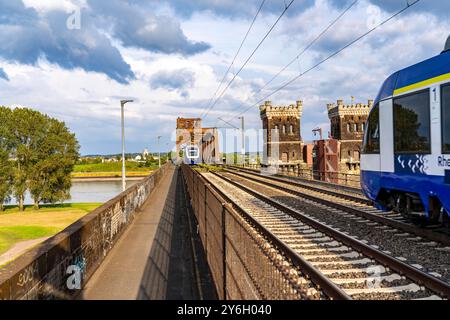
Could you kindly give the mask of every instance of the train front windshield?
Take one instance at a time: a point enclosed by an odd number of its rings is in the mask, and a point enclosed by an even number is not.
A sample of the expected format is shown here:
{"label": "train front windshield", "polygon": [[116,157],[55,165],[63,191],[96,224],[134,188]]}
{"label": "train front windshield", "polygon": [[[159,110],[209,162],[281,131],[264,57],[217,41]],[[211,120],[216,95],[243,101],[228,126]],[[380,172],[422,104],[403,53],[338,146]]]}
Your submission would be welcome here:
{"label": "train front windshield", "polygon": [[196,149],[192,149],[190,150],[189,151],[189,155],[191,158],[195,158],[197,157],[197,153],[198,153]]}
{"label": "train front windshield", "polygon": [[190,159],[198,159],[199,157],[199,148],[197,147],[192,146],[187,149],[187,157]]}
{"label": "train front windshield", "polygon": [[380,143],[379,120],[379,103],[374,108],[369,117],[366,124],[366,130],[364,135],[363,148],[363,154],[378,154],[380,151]]}

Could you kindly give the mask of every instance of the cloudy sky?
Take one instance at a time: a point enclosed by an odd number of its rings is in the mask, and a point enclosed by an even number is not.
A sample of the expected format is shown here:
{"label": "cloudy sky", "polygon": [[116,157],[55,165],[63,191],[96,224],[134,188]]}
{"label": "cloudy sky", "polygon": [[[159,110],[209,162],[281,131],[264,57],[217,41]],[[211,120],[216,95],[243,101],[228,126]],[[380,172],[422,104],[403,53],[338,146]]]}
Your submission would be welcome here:
{"label": "cloudy sky", "polygon": [[[164,149],[172,148],[176,117],[199,117],[208,106],[254,17],[263,0],[0,0],[0,104],[12,107],[25,106],[33,108],[65,121],[76,134],[82,146],[81,154],[104,154],[120,152],[120,98],[132,98],[136,102],[126,106],[127,151],[139,152],[145,147],[156,150],[156,136],[162,135]],[[311,130],[319,125],[328,131],[326,104],[341,98],[350,103],[351,96],[362,102],[373,99],[384,79],[397,70],[440,53],[450,32],[450,0],[422,0],[403,14],[269,98],[275,104],[290,104],[302,99],[305,105],[302,122],[302,136],[306,141],[312,138]],[[360,0],[322,37],[274,81],[267,86],[264,85],[298,54],[355,0],[295,0],[280,21],[204,120],[206,126],[224,126],[217,118],[221,117],[238,125],[237,116],[244,110],[248,129],[261,127],[256,103],[287,81],[308,69],[405,6],[407,0]],[[231,80],[291,0],[266,0],[240,53],[225,80],[225,85]]]}

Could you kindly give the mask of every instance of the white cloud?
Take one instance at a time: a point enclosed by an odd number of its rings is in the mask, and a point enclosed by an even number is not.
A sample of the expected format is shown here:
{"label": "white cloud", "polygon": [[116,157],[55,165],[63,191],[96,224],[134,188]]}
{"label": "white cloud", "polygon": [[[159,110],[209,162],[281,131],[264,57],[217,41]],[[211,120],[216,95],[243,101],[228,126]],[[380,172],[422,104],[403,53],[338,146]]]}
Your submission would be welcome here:
{"label": "white cloud", "polygon": [[[167,55],[124,46],[112,39],[113,44],[131,67],[137,78],[128,84],[121,84],[100,73],[89,73],[80,69],[66,70],[42,60],[34,67],[0,61],[0,66],[10,78],[10,82],[0,81],[0,104],[30,106],[66,121],[81,141],[83,153],[111,153],[120,150],[120,125],[119,101],[121,97],[132,97],[137,101],[126,106],[127,146],[129,151],[141,151],[145,146],[156,147],[155,135],[165,135],[165,143],[169,141],[178,116],[199,116],[208,104],[250,23],[248,18],[232,18],[203,11],[181,21],[181,28],[188,39],[194,39],[211,44],[213,49],[194,56]],[[387,24],[362,41],[321,66],[270,98],[276,104],[290,104],[299,99],[304,101],[304,110],[302,122],[302,136],[306,141],[312,138],[311,130],[318,126],[327,127],[326,104],[341,98],[349,101],[352,94],[359,101],[363,102],[374,97],[384,79],[397,70],[440,53],[450,30],[450,23],[429,12],[413,11]],[[367,9],[370,1],[364,0],[353,10],[297,63],[293,64],[282,76],[256,97],[252,97],[256,91],[294,57],[342,10],[328,4],[327,0],[317,0],[316,4],[305,11],[284,18],[281,25],[267,40],[217,105],[210,113],[205,125],[217,124],[217,116],[230,117],[237,124],[236,116],[241,111],[255,103],[278,86],[367,30]],[[185,88],[189,98],[183,97],[177,92],[168,88],[152,88],[149,81],[160,72],[174,72],[178,70],[189,70],[195,79],[195,84]],[[258,21],[232,71],[236,71],[258,43],[276,17],[271,14],[264,14]],[[38,1],[26,0],[26,4],[39,10],[70,9],[74,1]],[[245,116],[248,128],[256,128],[261,126],[258,109],[255,105]]]}
{"label": "white cloud", "polygon": [[40,12],[45,12],[55,10],[62,10],[68,12],[72,12],[78,8],[82,8],[87,6],[85,0],[22,0],[26,7],[35,9]]}

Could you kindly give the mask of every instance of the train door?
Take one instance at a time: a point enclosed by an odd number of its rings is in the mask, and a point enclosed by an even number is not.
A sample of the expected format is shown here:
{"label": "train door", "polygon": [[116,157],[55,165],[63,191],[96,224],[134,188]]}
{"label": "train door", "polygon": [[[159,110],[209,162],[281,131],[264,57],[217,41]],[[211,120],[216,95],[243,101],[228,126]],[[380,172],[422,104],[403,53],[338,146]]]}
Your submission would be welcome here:
{"label": "train door", "polygon": [[394,133],[393,110],[393,99],[389,99],[380,102],[380,107],[379,111],[380,119],[380,167],[381,177],[384,182],[387,179],[394,179],[393,174],[395,172],[394,157]]}

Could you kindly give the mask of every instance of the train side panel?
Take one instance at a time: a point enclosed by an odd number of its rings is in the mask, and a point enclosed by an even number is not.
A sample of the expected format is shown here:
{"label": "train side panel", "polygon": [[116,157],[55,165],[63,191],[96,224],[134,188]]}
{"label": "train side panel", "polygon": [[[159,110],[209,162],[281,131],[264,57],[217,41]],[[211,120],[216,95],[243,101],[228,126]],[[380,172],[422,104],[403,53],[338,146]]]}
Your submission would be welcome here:
{"label": "train side panel", "polygon": [[[427,217],[430,210],[430,198],[437,198],[445,209],[448,215],[450,211],[450,156],[442,153],[442,129],[440,91],[445,82],[441,82],[416,91],[407,92],[401,95],[380,102],[380,115],[379,119],[380,133],[380,155],[363,154],[361,160],[361,187],[366,196],[375,202],[380,209],[384,209],[379,200],[380,193],[391,194],[394,190],[419,195]],[[394,146],[394,134],[393,103],[396,98],[417,92],[428,92],[430,97],[430,138],[431,152],[422,154],[395,153]]]}

